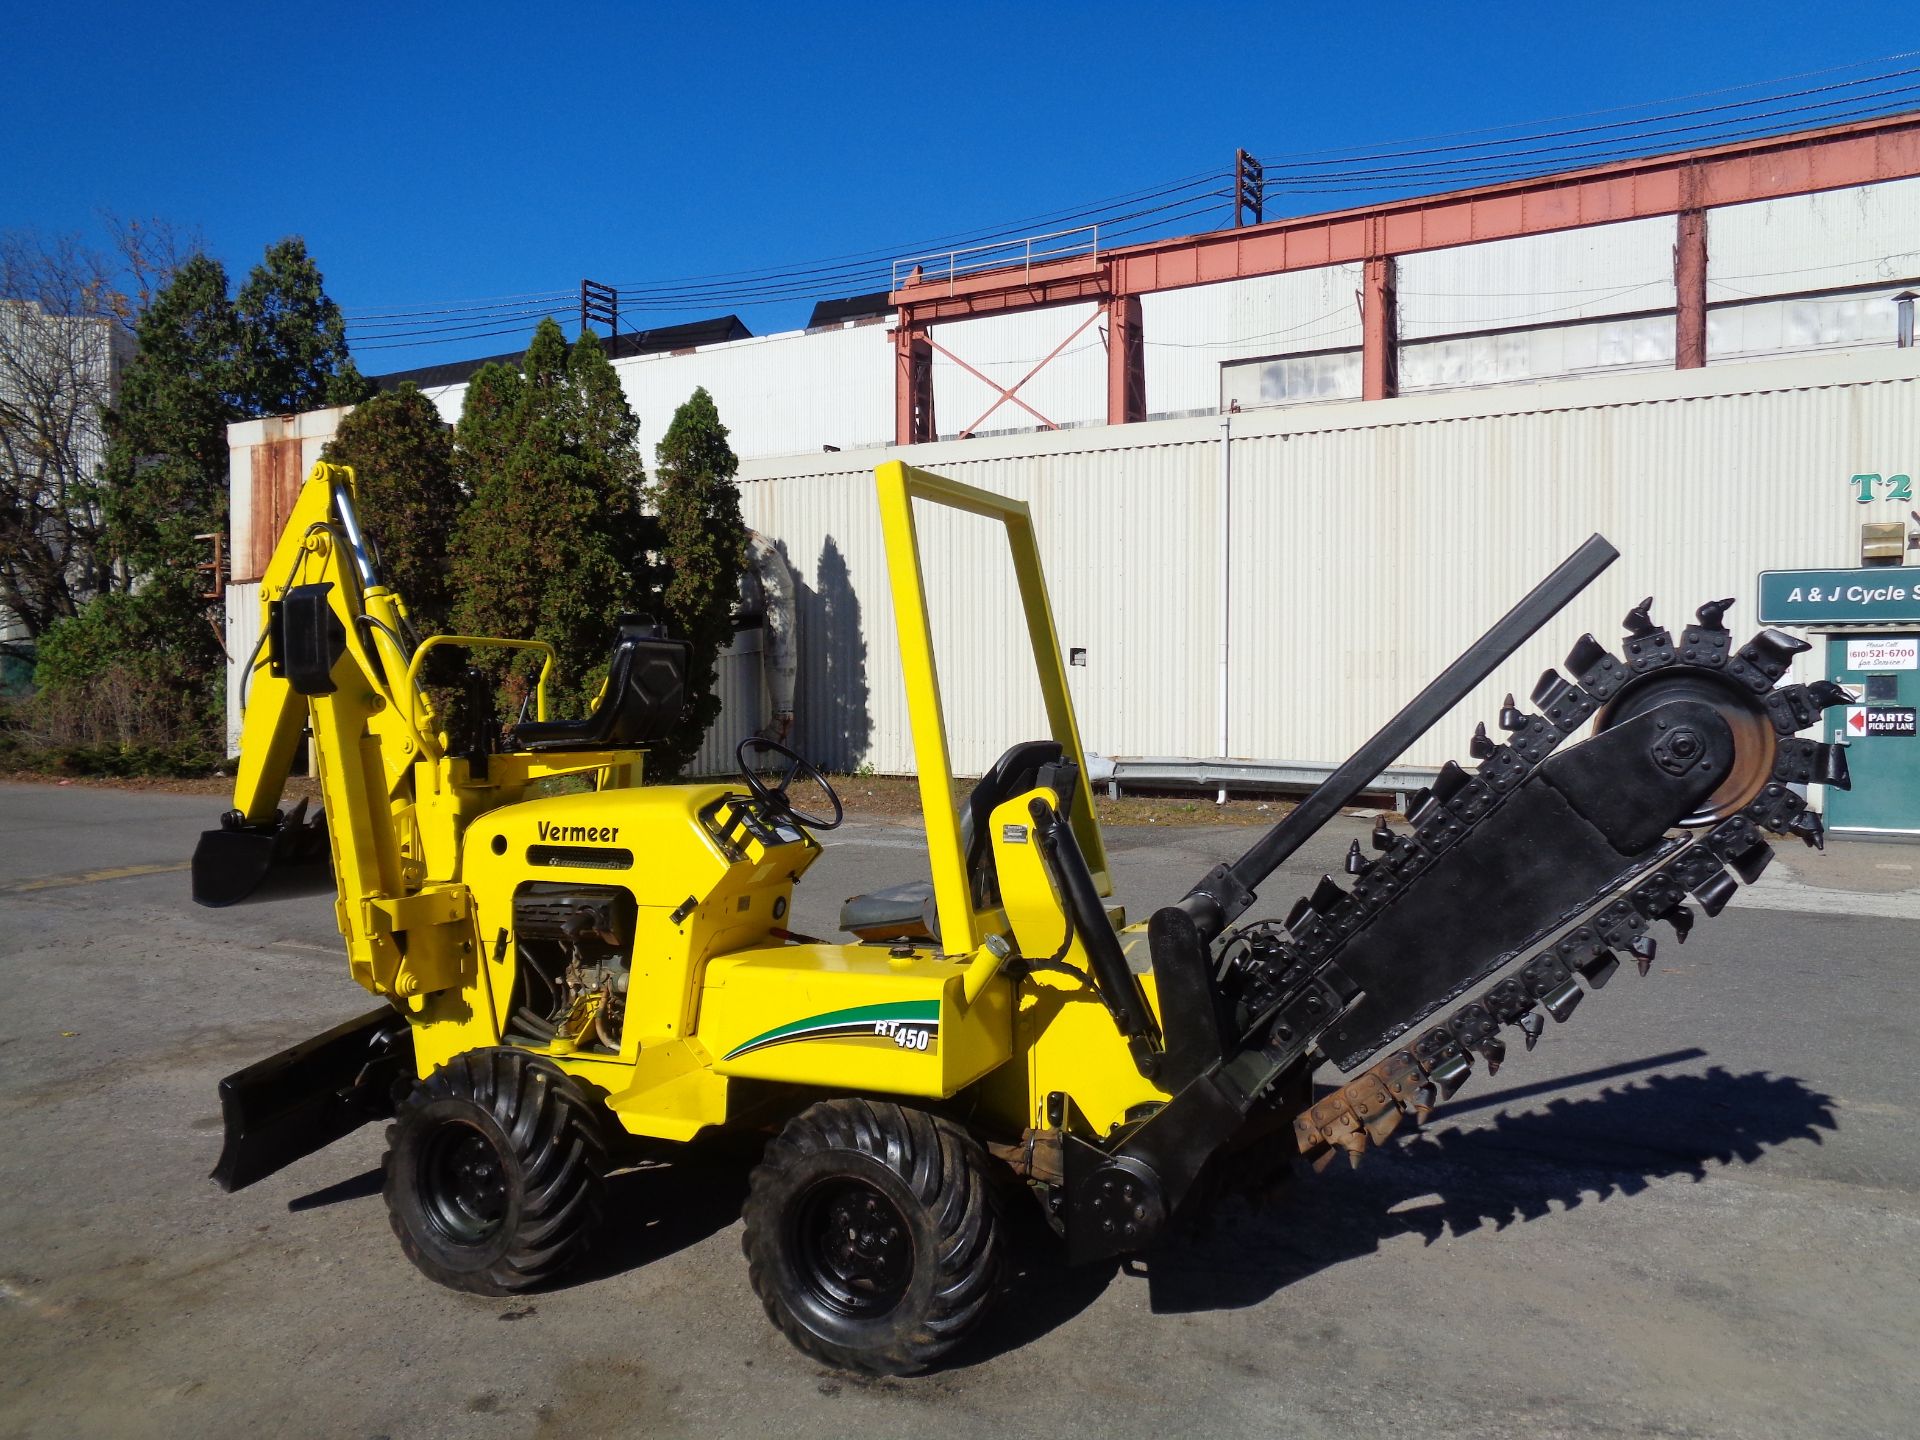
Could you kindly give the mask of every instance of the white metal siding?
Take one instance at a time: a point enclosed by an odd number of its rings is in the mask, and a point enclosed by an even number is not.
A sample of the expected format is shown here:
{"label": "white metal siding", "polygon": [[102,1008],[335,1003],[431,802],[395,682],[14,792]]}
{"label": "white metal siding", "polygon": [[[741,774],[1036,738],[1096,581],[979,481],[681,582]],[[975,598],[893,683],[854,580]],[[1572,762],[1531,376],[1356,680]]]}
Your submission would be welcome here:
{"label": "white metal siding", "polygon": [[[893,347],[885,324],[861,324],[838,329],[787,333],[725,343],[688,351],[633,357],[613,362],[629,403],[640,422],[641,446],[649,464],[675,410],[703,385],[713,397],[736,454],[743,458],[816,451],[829,444],[845,450],[887,444],[893,436]],[[467,386],[463,383],[424,390],[448,423],[457,423]]]}
{"label": "white metal siding", "polygon": [[1403,341],[1496,328],[1538,325],[1673,307],[1673,257],[1676,224],[1672,217],[1660,217],[1404,255],[1397,262],[1398,327]]}
{"label": "white metal siding", "polygon": [[1397,358],[1400,394],[1551,379],[1616,370],[1671,368],[1675,360],[1676,328],[1672,314],[1585,321],[1549,327],[1421,340],[1402,345]]}
{"label": "white metal siding", "polygon": [[1852,347],[1893,345],[1897,335],[1897,311],[1887,292],[1815,296],[1741,303],[1710,308],[1707,317],[1707,352],[1709,364]]}
{"label": "white metal siding", "polygon": [[886,444],[893,436],[893,350],[885,324],[867,324],[842,329],[792,333],[703,348],[689,353],[642,356],[614,363],[628,399],[640,422],[642,447],[649,465],[676,409],[703,385],[713,397],[735,453],[742,457],[818,451],[828,444],[844,449]]}
{"label": "white metal siding", "polygon": [[[1920,177],[1710,210],[1708,224],[1708,299],[1735,299],[1904,281],[1920,275]],[[1887,283],[1889,293],[1903,286]]]}
{"label": "white metal siding", "polygon": [[229,659],[226,694],[226,743],[228,756],[238,755],[243,715],[242,688],[248,664],[260,639],[260,586],[256,583],[228,585],[225,594],[226,631],[225,641]]}
{"label": "white metal siding", "polygon": [[[1017,388],[1017,397],[1055,425],[1065,427],[1106,422],[1106,342],[1098,305],[1091,302],[937,324],[928,328],[931,339],[1002,388]],[[935,413],[940,432],[957,435],[970,428],[981,434],[1038,429],[1042,421],[1011,400],[995,405],[1000,392],[937,350],[933,357]],[[1022,384],[1018,384],[1065,340],[1066,347]]]}
{"label": "white metal siding", "polygon": [[689,766],[690,775],[725,775],[736,771],[736,746],[766,723],[762,662],[763,631],[758,627],[738,633],[718,658],[715,690],[723,705],[719,716],[706,734],[701,750]]}
{"label": "white metal siding", "polygon": [[[1860,520],[1900,518],[1898,504],[1854,505],[1846,480],[1855,471],[1902,469],[1920,446],[1920,355],[1890,351],[1703,371],[1663,372],[1350,406],[1301,407],[1236,417],[1233,466],[1231,754],[1268,760],[1330,763],[1342,758],[1593,530],[1608,534],[1624,556],[1595,587],[1404,759],[1429,766],[1462,754],[1474,720],[1493,718],[1506,687],[1522,691],[1586,629],[1612,643],[1625,610],[1651,591],[1659,619],[1679,625],[1703,599],[1735,596],[1734,628],[1750,632],[1759,569],[1854,564]],[[1063,646],[1086,646],[1090,663],[1070,676],[1088,748],[1105,754],[1212,755],[1216,747],[1218,421],[1178,420],[1107,429],[939,444],[902,452],[913,464],[1032,503]],[[913,769],[871,473],[833,457],[792,457],[742,467],[748,522],[783,545],[802,594],[797,744],[833,768]],[[1027,687],[1006,688],[1019,613],[988,526],[959,520],[925,526],[930,598],[945,615],[936,636],[957,769],[976,773],[1039,720]]]}
{"label": "white metal siding", "polygon": [[1155,415],[1177,415],[1221,406],[1221,366],[1226,362],[1360,345],[1362,326],[1355,297],[1360,287],[1361,266],[1349,264],[1154,293],[1142,297],[1147,411]]}

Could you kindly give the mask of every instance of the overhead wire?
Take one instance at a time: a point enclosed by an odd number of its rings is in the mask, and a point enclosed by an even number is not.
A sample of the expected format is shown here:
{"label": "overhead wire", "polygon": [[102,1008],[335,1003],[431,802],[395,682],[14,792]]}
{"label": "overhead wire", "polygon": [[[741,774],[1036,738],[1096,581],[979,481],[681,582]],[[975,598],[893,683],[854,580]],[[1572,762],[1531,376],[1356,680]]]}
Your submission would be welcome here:
{"label": "overhead wire", "polygon": [[[1885,68],[1920,54],[1906,52],[1678,97],[1589,111],[1532,122],[1420,137],[1391,146],[1284,153],[1265,161],[1265,195],[1377,195],[1450,183],[1534,178],[1577,163],[1599,164],[1647,153],[1649,147],[1685,134],[1725,143],[1790,130],[1817,116],[1823,124],[1868,118],[1920,100],[1920,67]],[[1098,244],[1131,240],[1204,217],[1236,199],[1231,176],[1215,168],[1076,207],[1045,211],[1001,224],[964,229],[922,243],[916,252],[894,245],[819,260],[718,272],[617,286],[620,314],[648,315],[717,306],[751,309],[829,293],[860,293],[859,287],[892,288],[900,264],[933,261],[971,249],[987,251],[1041,239],[1034,226],[1055,226],[1060,232],[1098,227]],[[576,292],[559,288],[430,306],[350,309],[345,314],[356,345],[388,349],[508,335],[534,318],[571,309]],[[1875,72],[1787,91],[1782,86],[1870,66]],[[1732,94],[1745,98],[1683,108]]]}

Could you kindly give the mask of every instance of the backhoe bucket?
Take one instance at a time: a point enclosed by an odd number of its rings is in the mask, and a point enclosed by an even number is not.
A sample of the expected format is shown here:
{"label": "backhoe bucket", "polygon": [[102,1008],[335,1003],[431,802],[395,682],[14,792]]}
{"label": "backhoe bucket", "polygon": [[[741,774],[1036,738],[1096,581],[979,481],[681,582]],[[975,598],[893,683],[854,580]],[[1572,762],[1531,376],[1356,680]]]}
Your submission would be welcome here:
{"label": "backhoe bucket", "polygon": [[326,888],[332,880],[326,828],[322,814],[306,819],[304,798],[290,812],[267,824],[247,824],[238,812],[227,812],[220,829],[203,832],[194,852],[191,869],[192,897],[197,903],[215,908],[232,905],[252,895],[270,875],[288,883],[273,888],[290,893]]}
{"label": "backhoe bucket", "polygon": [[225,1131],[223,1148],[212,1178],[227,1192],[243,1188],[328,1145],[372,1121],[393,1115],[396,1088],[415,1078],[412,1032],[404,1016],[386,1007],[329,1029],[223,1079],[218,1085]]}

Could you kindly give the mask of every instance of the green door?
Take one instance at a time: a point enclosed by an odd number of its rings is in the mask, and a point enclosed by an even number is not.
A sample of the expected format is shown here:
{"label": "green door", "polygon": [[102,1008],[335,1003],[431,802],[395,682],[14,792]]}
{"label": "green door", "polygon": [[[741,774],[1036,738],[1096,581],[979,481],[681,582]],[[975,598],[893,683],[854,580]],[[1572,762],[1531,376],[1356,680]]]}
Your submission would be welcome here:
{"label": "green door", "polygon": [[1920,737],[1915,737],[1915,710],[1920,707],[1920,668],[1915,668],[1920,637],[1909,635],[1828,636],[1827,676],[1851,689],[1858,703],[1826,711],[1826,739],[1847,741],[1851,791],[1828,790],[1825,820],[1831,830],[1920,835]]}

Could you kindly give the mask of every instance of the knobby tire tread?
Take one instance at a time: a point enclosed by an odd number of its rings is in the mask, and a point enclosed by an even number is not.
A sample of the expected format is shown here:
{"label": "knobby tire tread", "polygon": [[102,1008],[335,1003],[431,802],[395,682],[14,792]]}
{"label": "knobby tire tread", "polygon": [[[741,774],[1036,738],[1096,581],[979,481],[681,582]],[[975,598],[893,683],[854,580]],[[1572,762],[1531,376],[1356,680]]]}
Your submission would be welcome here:
{"label": "knobby tire tread", "polygon": [[[606,1158],[596,1108],[560,1069],[513,1049],[489,1049],[458,1055],[416,1085],[387,1132],[388,1150],[382,1168],[390,1222],[409,1261],[435,1281],[462,1292],[490,1295],[515,1295],[548,1283],[588,1250],[602,1218],[602,1178]],[[465,1103],[484,1113],[506,1142],[518,1193],[517,1211],[509,1210],[510,1230],[487,1263],[469,1269],[447,1263],[408,1221],[402,1188],[419,1183],[400,1158],[406,1130],[425,1107],[440,1102]]]}
{"label": "knobby tire tread", "polygon": [[[922,1111],[881,1101],[842,1099],[817,1103],[790,1122],[770,1144],[752,1176],[745,1206],[743,1243],[751,1283],[771,1320],[801,1352],[830,1365],[878,1374],[905,1374],[923,1370],[949,1351],[977,1326],[1005,1285],[1006,1245],[999,1196],[990,1180],[985,1153],[963,1129]],[[933,1272],[923,1300],[910,1314],[891,1313],[862,1344],[842,1343],[817,1332],[788,1300],[787,1259],[780,1252],[786,1224],[785,1208],[799,1199],[790,1180],[795,1168],[817,1156],[849,1153],[878,1161],[901,1183],[931,1230],[930,1254],[915,1264],[930,1264]]]}

